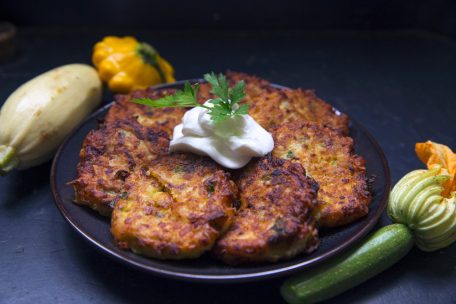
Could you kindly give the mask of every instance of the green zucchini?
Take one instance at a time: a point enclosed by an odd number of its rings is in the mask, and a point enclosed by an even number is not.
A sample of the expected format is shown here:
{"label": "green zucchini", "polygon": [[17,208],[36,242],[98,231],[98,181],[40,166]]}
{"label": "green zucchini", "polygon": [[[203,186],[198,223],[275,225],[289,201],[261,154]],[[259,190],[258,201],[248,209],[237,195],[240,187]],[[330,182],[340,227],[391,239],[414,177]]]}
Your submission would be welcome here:
{"label": "green zucchini", "polygon": [[321,267],[289,279],[282,285],[281,290],[282,295],[288,303],[313,303],[325,300],[343,292],[365,281],[390,267],[407,254],[414,244],[414,238],[412,233],[408,227],[402,224],[393,224],[382,228],[371,235],[359,245],[339,257],[332,260]]}

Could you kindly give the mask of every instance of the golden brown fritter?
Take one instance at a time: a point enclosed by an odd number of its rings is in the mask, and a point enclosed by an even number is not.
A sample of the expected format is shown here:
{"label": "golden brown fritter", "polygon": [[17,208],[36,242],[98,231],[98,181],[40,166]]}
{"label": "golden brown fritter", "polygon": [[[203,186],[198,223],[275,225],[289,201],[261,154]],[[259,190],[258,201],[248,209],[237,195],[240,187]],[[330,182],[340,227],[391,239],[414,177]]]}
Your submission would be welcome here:
{"label": "golden brown fritter", "polygon": [[[263,127],[269,131],[271,129],[284,123],[293,122],[311,121],[333,129],[345,135],[349,133],[348,123],[349,119],[347,115],[341,113],[333,109],[333,107],[316,96],[313,90],[293,89],[280,89],[272,87],[270,83],[263,79],[243,73],[233,72],[227,72],[226,74],[231,86],[240,80],[244,80],[246,84],[246,98],[241,102],[250,104],[249,114]],[[210,86],[207,84],[200,84],[199,102],[203,102],[213,97],[210,93]]]}
{"label": "golden brown fritter", "polygon": [[280,259],[287,259],[303,252],[309,253],[316,249],[319,243],[315,220],[312,213],[317,204],[317,198],[318,184],[312,179],[306,176],[305,171],[301,165],[290,161],[267,156],[253,161],[243,170],[237,182],[240,192],[241,207],[234,220],[232,226],[228,231],[217,243],[213,251],[216,256],[228,264],[274,262]]}
{"label": "golden brown fritter", "polygon": [[163,259],[173,259],[196,258],[211,248],[218,237],[230,226],[234,213],[232,205],[237,192],[236,186],[230,179],[229,174],[225,172],[210,159],[189,154],[172,154],[160,158],[152,162],[148,170],[138,170],[128,178],[126,182],[125,195],[117,203],[112,215],[112,233],[119,246],[147,256]]}
{"label": "golden brown fritter", "polygon": [[249,114],[262,126],[268,130],[289,122],[297,122],[308,121],[317,123],[323,126],[329,127],[345,135],[348,135],[348,116],[335,111],[332,106],[317,97],[312,90],[292,89],[269,89],[262,94],[252,99]]}
{"label": "golden brown fritter", "polygon": [[273,151],[274,156],[294,161],[302,164],[308,175],[315,179],[321,187],[318,194],[321,227],[334,227],[349,223],[367,214],[371,196],[367,186],[365,162],[363,158],[353,153],[353,138],[341,136],[337,131],[308,122],[306,123],[289,123],[272,130],[275,142],[275,147]]}
{"label": "golden brown fritter", "polygon": [[156,132],[141,125],[134,119],[120,120],[109,125],[104,125],[100,129],[91,131],[85,139],[80,154],[80,161],[77,167],[77,178],[70,183],[75,191],[75,203],[85,205],[108,217],[111,213],[113,205],[123,191],[124,181],[133,171],[142,166],[147,166],[147,163],[154,159],[159,155],[167,154],[169,143],[167,135],[163,132]]}
{"label": "golden brown fritter", "polygon": [[170,138],[172,136],[174,127],[181,122],[182,117],[186,110],[182,108],[166,108],[154,109],[150,107],[131,102],[132,99],[137,98],[144,98],[159,99],[169,94],[173,94],[176,91],[172,89],[149,90],[142,90],[134,91],[129,94],[123,95],[116,95],[116,101],[109,111],[105,118],[105,124],[109,125],[118,121],[126,119],[135,119],[142,125],[149,128],[166,132]]}

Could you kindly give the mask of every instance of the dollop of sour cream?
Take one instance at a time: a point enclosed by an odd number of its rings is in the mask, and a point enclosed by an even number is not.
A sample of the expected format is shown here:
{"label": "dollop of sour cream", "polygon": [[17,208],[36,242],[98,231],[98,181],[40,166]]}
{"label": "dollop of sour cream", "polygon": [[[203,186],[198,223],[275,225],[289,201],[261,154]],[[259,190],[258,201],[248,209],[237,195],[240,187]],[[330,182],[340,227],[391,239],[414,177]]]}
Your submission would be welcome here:
{"label": "dollop of sour cream", "polygon": [[[181,123],[174,128],[172,141],[170,143],[170,152],[180,151],[191,152],[200,155],[206,155],[210,157],[215,161],[226,168],[235,169],[243,167],[249,162],[252,157],[258,157],[263,156],[272,151],[274,144],[272,135],[263,128],[249,115],[237,115],[215,124],[208,113],[209,110],[201,107],[195,107],[185,113]],[[209,107],[213,104],[206,101],[205,105]]]}

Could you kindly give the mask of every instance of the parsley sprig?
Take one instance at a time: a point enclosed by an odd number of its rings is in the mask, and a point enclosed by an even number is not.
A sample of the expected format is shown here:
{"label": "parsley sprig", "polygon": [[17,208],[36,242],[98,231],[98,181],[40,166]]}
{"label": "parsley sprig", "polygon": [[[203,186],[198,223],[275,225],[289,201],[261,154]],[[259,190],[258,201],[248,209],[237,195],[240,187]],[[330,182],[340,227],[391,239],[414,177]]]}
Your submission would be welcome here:
{"label": "parsley sprig", "polygon": [[133,102],[149,106],[154,108],[175,107],[202,107],[208,110],[208,113],[215,124],[224,120],[235,116],[248,114],[249,105],[245,104],[239,105],[240,101],[245,97],[245,85],[244,81],[237,82],[233,88],[230,88],[225,75],[221,74],[216,75],[216,74],[212,72],[204,75],[204,79],[211,85],[211,93],[217,97],[207,101],[213,105],[209,106],[198,103],[197,96],[199,84],[192,85],[186,81],[183,90],[179,90],[173,95],[169,95],[159,99],[155,100],[148,98],[137,98],[132,100]]}

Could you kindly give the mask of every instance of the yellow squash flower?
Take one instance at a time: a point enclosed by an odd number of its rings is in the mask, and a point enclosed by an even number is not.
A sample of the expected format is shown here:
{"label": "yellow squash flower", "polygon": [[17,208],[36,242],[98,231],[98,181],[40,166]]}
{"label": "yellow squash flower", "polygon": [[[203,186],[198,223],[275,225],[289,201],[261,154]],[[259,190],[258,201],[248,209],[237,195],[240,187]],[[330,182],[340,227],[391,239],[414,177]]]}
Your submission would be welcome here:
{"label": "yellow squash flower", "polygon": [[122,37],[108,36],[95,45],[93,51],[92,60],[98,71],[100,78],[107,83],[109,88],[116,93],[127,93],[133,90],[146,88],[153,85],[162,83],[175,81],[173,68],[169,62],[162,58],[152,46],[143,42],[139,42],[133,37]]}
{"label": "yellow squash flower", "polygon": [[415,170],[407,174],[396,184],[391,192],[388,205],[388,213],[393,222],[405,224],[414,232],[416,243],[421,250],[428,251],[434,251],[448,246],[456,241],[456,181],[455,177],[456,171],[456,155],[449,147],[430,141],[422,143],[417,143],[415,149],[418,157],[429,168],[425,170]]}
{"label": "yellow squash flower", "polygon": [[456,154],[447,146],[430,141],[422,143],[417,143],[415,148],[417,155],[422,162],[427,165],[428,169],[430,169],[437,165],[439,166],[449,174],[450,178],[444,185],[444,189],[443,195],[448,197],[452,191],[456,191]]}

